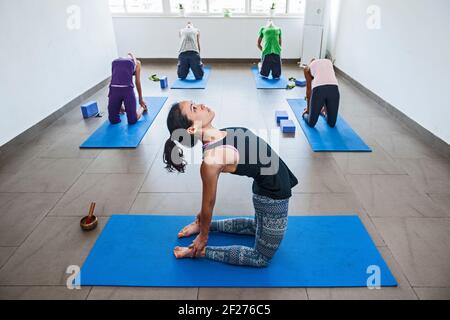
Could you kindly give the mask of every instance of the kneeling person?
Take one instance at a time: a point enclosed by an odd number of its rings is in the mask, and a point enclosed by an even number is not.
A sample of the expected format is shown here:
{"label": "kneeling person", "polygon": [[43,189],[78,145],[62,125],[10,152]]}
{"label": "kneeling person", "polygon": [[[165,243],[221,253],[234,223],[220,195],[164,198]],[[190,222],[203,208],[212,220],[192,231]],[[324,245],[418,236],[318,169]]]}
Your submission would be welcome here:
{"label": "kneeling person", "polygon": [[306,97],[307,99],[307,107],[302,114],[303,118],[310,127],[314,127],[316,124],[321,113],[325,117],[329,126],[334,127],[336,123],[338,114],[340,95],[338,87],[338,83],[334,71],[332,62],[327,59],[321,59],[317,60],[313,59],[309,65],[305,67],[304,72],[307,83]]}
{"label": "kneeling person", "polygon": [[[128,124],[134,124],[140,119],[143,113],[147,111],[147,106],[143,99],[140,79],[141,63],[130,52],[127,57],[115,59],[112,63],[112,75],[109,92],[109,101],[108,105],[109,121],[113,124],[121,122],[120,115],[121,112],[125,111],[127,115]],[[137,102],[134,90],[133,76],[135,76],[136,87],[139,95],[139,109],[136,109]],[[122,108],[122,104],[124,105],[124,109]]]}
{"label": "kneeling person", "polygon": [[260,29],[259,33],[259,37],[257,43],[258,48],[262,51],[262,62],[260,70],[260,75],[265,78],[269,77],[269,74],[272,73],[272,78],[279,79],[281,75],[281,42],[282,44],[281,35],[281,30],[279,27],[275,26],[272,20],[269,20],[268,24]]}
{"label": "kneeling person", "polygon": [[187,26],[179,31],[179,35],[181,39],[180,50],[179,48],[178,68],[177,73],[179,78],[184,80],[188,76],[189,70],[192,70],[196,80],[201,80],[204,75],[204,71],[203,66],[200,55],[200,33],[198,29],[193,26],[191,22],[188,22]]}

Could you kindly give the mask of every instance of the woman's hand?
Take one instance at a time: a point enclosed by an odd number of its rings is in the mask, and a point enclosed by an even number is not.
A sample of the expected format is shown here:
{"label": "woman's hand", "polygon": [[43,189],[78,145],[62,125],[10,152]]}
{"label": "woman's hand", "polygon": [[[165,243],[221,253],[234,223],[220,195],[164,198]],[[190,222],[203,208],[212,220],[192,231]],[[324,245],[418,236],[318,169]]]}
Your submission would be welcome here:
{"label": "woman's hand", "polygon": [[309,113],[308,108],[305,108],[302,114],[302,118],[303,116],[304,115]]}
{"label": "woman's hand", "polygon": [[148,108],[143,98],[139,98],[139,103],[142,108],[146,111],[148,110]]}
{"label": "woman's hand", "polygon": [[193,249],[193,256],[195,257],[199,257],[204,255],[204,250],[207,244],[208,238],[207,234],[206,236],[199,234],[194,240],[190,247],[194,248]]}

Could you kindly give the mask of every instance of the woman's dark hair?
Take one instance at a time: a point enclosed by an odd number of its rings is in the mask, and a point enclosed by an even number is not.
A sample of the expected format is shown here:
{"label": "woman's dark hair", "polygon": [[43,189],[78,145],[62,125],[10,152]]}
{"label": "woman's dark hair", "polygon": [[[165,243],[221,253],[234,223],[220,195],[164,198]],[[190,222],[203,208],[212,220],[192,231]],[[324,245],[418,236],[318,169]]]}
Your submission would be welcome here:
{"label": "woman's dark hair", "polygon": [[172,105],[167,118],[167,125],[170,135],[169,139],[165,142],[163,160],[166,165],[166,169],[170,172],[176,171],[184,173],[185,171],[186,162],[183,158],[183,150],[174,142],[177,141],[187,147],[193,147],[196,141],[194,135],[191,135],[185,130],[192,126],[193,122],[187,118],[187,116],[182,114],[179,102]]}

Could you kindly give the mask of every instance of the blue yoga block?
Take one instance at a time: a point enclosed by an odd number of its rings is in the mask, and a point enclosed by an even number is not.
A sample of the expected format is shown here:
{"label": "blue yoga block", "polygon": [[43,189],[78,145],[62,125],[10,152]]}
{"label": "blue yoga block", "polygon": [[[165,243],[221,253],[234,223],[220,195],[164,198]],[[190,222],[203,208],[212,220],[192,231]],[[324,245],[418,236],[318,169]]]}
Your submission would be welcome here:
{"label": "blue yoga block", "polygon": [[307,84],[305,79],[297,79],[299,80],[295,80],[295,82],[296,86],[305,87],[306,85]]}
{"label": "blue yoga block", "polygon": [[280,126],[283,133],[295,133],[295,127],[296,129],[294,122],[291,120],[281,120],[280,122]]}
{"label": "blue yoga block", "polygon": [[160,80],[160,85],[162,89],[167,88],[168,86],[168,79],[166,75],[165,77],[161,77]]}
{"label": "blue yoga block", "polygon": [[286,111],[276,111],[275,114],[276,120],[278,125],[279,123],[280,125],[280,121],[283,120],[287,120],[289,119],[288,114]]}
{"label": "blue yoga block", "polygon": [[91,117],[99,113],[97,102],[93,101],[91,101],[81,106],[81,110],[82,112],[83,118],[87,118]]}

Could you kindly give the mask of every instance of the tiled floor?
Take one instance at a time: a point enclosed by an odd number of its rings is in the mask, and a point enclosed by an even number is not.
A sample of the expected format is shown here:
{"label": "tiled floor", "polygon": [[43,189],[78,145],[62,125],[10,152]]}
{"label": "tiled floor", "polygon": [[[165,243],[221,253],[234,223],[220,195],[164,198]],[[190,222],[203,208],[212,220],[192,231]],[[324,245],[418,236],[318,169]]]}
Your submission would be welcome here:
{"label": "tiled floor", "polygon": [[[168,95],[169,99],[137,150],[79,150],[78,145],[106,119],[83,120],[78,109],[68,112],[32,141],[0,155],[0,299],[450,299],[450,161],[422,142],[409,130],[394,120],[375,102],[341,79],[341,113],[374,150],[369,154],[339,153],[313,153],[298,125],[295,137],[282,137],[273,143],[300,181],[290,202],[290,215],[333,215],[357,213],[397,279],[400,287],[375,290],[363,288],[308,289],[138,288],[84,288],[80,290],[68,290],[65,285],[69,275],[66,271],[69,265],[81,265],[111,214],[118,213],[149,214],[196,214],[200,208],[201,186],[197,165],[191,164],[185,175],[167,174],[162,163],[162,146],[168,136],[165,120],[169,106],[176,100],[188,99],[206,103],[217,111],[216,126],[221,127],[242,125],[255,130],[278,130],[273,118],[274,110],[285,109],[292,115],[285,98],[302,98],[306,91],[300,87],[292,90],[256,90],[248,64],[213,64],[213,70],[206,90],[160,90],[159,84],[146,80],[147,76],[155,73],[168,75],[170,81],[175,78],[175,64],[144,65],[143,87],[145,95]],[[252,214],[251,181],[241,177],[223,176],[220,181],[215,215]],[[99,228],[84,234],[77,223],[85,214],[91,201],[97,202],[96,213],[100,218]],[[106,110],[107,92],[105,87],[87,100],[98,100],[101,109]],[[285,76],[301,76],[301,71],[295,65],[285,65]]]}

